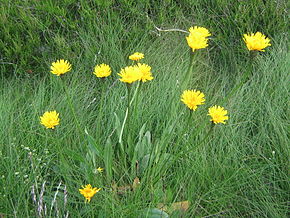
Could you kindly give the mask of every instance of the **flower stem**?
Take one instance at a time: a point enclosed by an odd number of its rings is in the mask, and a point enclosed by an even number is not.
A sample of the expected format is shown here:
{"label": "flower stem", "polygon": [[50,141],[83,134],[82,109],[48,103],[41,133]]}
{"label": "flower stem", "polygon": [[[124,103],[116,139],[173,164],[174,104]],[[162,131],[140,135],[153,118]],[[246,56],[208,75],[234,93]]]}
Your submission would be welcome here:
{"label": "flower stem", "polygon": [[239,84],[235,86],[227,96],[222,100],[221,104],[223,104],[227,103],[227,102],[238,90],[239,89],[242,87],[247,80],[249,76],[249,75],[253,73],[253,69],[254,59],[257,53],[254,51],[250,51],[249,60],[249,67],[248,65],[249,69],[245,72],[247,73],[244,73]]}
{"label": "flower stem", "polygon": [[142,84],[140,80],[137,85],[137,87],[130,102],[130,104],[131,106],[136,96],[136,98],[135,102],[139,101],[138,100],[138,96],[140,87]]}
{"label": "flower stem", "polygon": [[[138,110],[137,105],[138,107],[139,90],[140,90],[142,85],[141,81],[139,81],[137,85],[136,91],[135,91],[131,101],[130,104],[131,105],[132,105],[134,101],[135,101],[134,108],[133,107],[134,118],[137,119],[137,108]],[[135,100],[133,99],[135,98]]]}
{"label": "flower stem", "polygon": [[[102,123],[103,107],[105,103],[104,101],[106,100],[106,90],[107,84],[106,79],[102,79],[101,83],[102,82],[103,83],[102,86],[100,94],[101,95],[100,100],[100,106],[99,111],[97,125],[98,123],[97,131],[98,135],[101,136],[102,132],[101,129],[102,131]],[[100,138],[102,137],[98,137]]]}
{"label": "flower stem", "polygon": [[206,135],[197,145],[196,147],[195,145],[195,149],[196,149],[204,143],[209,137],[213,131],[215,124],[213,123],[212,122],[209,130]]}
{"label": "flower stem", "polygon": [[190,81],[192,71],[195,61],[195,57],[194,59],[195,53],[192,53],[191,49],[190,52],[190,61],[188,66],[188,70],[187,71],[183,81],[182,82],[181,87],[183,91],[188,85],[188,84]]}
{"label": "flower stem", "polygon": [[131,85],[128,84],[127,86],[128,94],[128,100],[127,107],[128,111],[127,122],[128,127],[130,124],[130,117],[131,112],[130,108],[131,110],[130,106],[131,100],[130,102],[131,94]]}
{"label": "flower stem", "polygon": [[[122,140],[125,127],[126,122],[128,127],[130,127],[129,126],[130,122],[130,103],[131,91],[131,87],[128,83],[127,86],[127,107],[126,112],[122,125],[120,133],[119,142],[121,144],[121,148],[123,152],[124,151],[123,142],[123,140]],[[129,129],[129,128],[126,128],[128,129]],[[128,131],[129,133],[129,130]]]}
{"label": "flower stem", "polygon": [[64,90],[66,94],[67,100],[67,102],[72,112],[76,125],[80,135],[82,135],[82,131],[83,132],[80,124],[78,119],[77,118],[74,107],[73,106],[72,101],[68,92],[66,84],[63,82],[61,78],[60,78],[57,80],[61,82],[60,83]]}
{"label": "flower stem", "polygon": [[187,123],[186,128],[189,129],[190,121],[192,120],[193,116],[193,110],[190,110],[189,108],[189,115]]}

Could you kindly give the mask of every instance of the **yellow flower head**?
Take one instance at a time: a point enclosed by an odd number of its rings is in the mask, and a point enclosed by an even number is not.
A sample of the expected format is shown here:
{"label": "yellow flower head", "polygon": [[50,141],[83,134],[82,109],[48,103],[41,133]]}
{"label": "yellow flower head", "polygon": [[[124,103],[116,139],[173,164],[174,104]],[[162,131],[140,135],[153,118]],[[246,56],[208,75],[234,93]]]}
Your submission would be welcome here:
{"label": "yellow flower head", "polygon": [[136,52],[128,57],[130,58],[128,59],[135,61],[136,61],[140,60],[144,58],[144,54],[142,53]]}
{"label": "yellow flower head", "polygon": [[71,65],[68,61],[61,59],[62,60],[57,60],[57,61],[52,63],[51,69],[51,73],[56,75],[59,76],[68,72],[71,70]]}
{"label": "yellow flower head", "polygon": [[98,192],[102,189],[101,188],[97,189],[98,188],[92,188],[92,187],[89,183],[88,185],[84,186],[86,187],[82,186],[82,189],[79,189],[80,193],[85,197],[87,202],[90,202],[91,198]]}
{"label": "yellow flower head", "polygon": [[119,74],[118,74],[121,78],[119,80],[126,83],[130,83],[129,84],[141,79],[141,75],[142,76],[140,71],[139,66],[138,68],[135,64],[135,66],[128,66],[123,69],[122,68]]}
{"label": "yellow flower head", "polygon": [[197,37],[197,35],[202,37],[206,37],[211,36],[211,34],[208,29],[207,29],[203,27],[193,26],[195,27],[189,27],[191,28],[189,30],[190,34],[196,35]]}
{"label": "yellow flower head", "polygon": [[244,34],[244,38],[243,39],[246,44],[247,47],[249,51],[253,50],[262,51],[264,52],[266,47],[271,46],[270,41],[270,39],[268,38],[260,32],[256,32],[254,35],[254,33],[248,34]]}
{"label": "yellow flower head", "polygon": [[181,101],[190,109],[194,111],[197,109],[197,106],[204,104],[205,100],[204,98],[205,96],[202,92],[194,90],[186,90],[182,93],[181,97]]}
{"label": "yellow flower head", "polygon": [[149,65],[143,64],[138,63],[137,66],[139,68],[141,75],[141,79],[139,79],[143,82],[145,82],[153,79],[153,77],[151,71],[151,67]]}
{"label": "yellow flower head", "polygon": [[204,27],[200,27],[194,26],[189,29],[189,33],[190,32],[188,37],[186,37],[187,42],[190,47],[191,47],[193,52],[198,49],[206,48],[208,45],[208,36],[211,36],[210,32],[205,28]]}
{"label": "yellow flower head", "polygon": [[208,111],[208,115],[211,116],[211,121],[216,124],[218,123],[222,123],[225,124],[225,120],[228,120],[229,118],[227,115],[226,117],[227,113],[227,109],[226,111],[223,107],[219,106],[216,106],[216,105],[214,106],[209,108]]}
{"label": "yellow flower head", "polygon": [[50,112],[45,112],[40,118],[40,123],[46,127],[47,128],[49,128],[54,129],[55,127],[55,126],[59,125],[59,121],[60,121],[59,117],[59,113],[58,113],[55,111],[48,111]]}
{"label": "yellow flower head", "polygon": [[99,173],[102,173],[104,169],[105,168],[98,167],[97,170]]}
{"label": "yellow flower head", "polygon": [[111,75],[111,69],[109,65],[105,64],[99,64],[101,65],[97,65],[96,64],[95,69],[93,73],[94,74],[98,77],[101,78],[107,77]]}

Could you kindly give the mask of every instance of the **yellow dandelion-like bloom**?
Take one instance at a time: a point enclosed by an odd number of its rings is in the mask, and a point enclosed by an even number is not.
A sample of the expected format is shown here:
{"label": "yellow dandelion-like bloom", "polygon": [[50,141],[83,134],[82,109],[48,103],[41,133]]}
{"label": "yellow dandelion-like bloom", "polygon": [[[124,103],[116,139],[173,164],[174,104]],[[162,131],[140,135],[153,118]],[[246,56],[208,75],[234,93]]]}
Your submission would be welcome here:
{"label": "yellow dandelion-like bloom", "polygon": [[60,120],[59,117],[59,113],[58,113],[55,111],[49,111],[48,113],[48,111],[44,113],[43,116],[40,117],[40,123],[46,127],[47,128],[49,128],[54,129],[55,127],[55,126],[59,125]]}
{"label": "yellow dandelion-like bloom", "polygon": [[227,113],[227,109],[226,111],[223,107],[219,106],[216,106],[216,105],[214,106],[209,108],[208,111],[208,115],[211,116],[211,121],[216,124],[218,123],[222,123],[225,124],[225,120],[228,120],[229,118],[227,115],[226,117]]}
{"label": "yellow dandelion-like bloom", "polygon": [[98,167],[96,170],[100,173],[102,173],[104,169],[105,168]]}
{"label": "yellow dandelion-like bloom", "polygon": [[189,34],[198,35],[204,37],[212,36],[211,35],[211,34],[208,29],[207,29],[203,27],[193,26],[195,27],[190,27],[189,32],[191,33]]}
{"label": "yellow dandelion-like bloom", "polygon": [[138,80],[140,80],[142,75],[141,74],[139,67],[138,68],[135,64],[135,66],[128,66],[123,69],[122,68],[119,74],[118,75],[122,78],[118,79],[122,82],[128,83],[130,84]]}
{"label": "yellow dandelion-like bloom", "polygon": [[204,104],[205,100],[204,98],[205,96],[202,92],[194,90],[186,90],[182,93],[181,97],[181,101],[190,109],[194,111],[197,109],[197,106]]}
{"label": "yellow dandelion-like bloom", "polygon": [[266,47],[271,46],[270,41],[270,39],[268,38],[260,32],[256,32],[254,35],[254,33],[246,34],[242,35],[245,37],[243,39],[246,44],[247,48],[251,51],[252,50],[263,51],[264,53]]}
{"label": "yellow dandelion-like bloom", "polygon": [[128,59],[135,61],[136,61],[140,60],[144,58],[144,54],[142,53],[136,52],[128,57],[130,58]]}
{"label": "yellow dandelion-like bloom", "polygon": [[68,72],[71,70],[71,64],[66,60],[61,59],[54,62],[53,61],[51,68],[50,66],[51,70],[51,73],[56,75],[59,76]]}
{"label": "yellow dandelion-like bloom", "polygon": [[98,77],[100,78],[104,78],[110,76],[112,71],[111,70],[110,66],[106,64],[99,64],[101,65],[96,65],[93,73],[94,74]]}
{"label": "yellow dandelion-like bloom", "polygon": [[82,189],[79,189],[79,192],[85,197],[87,202],[90,202],[91,198],[98,192],[102,189],[101,188],[97,189],[98,188],[92,188],[92,187],[89,183],[88,185],[84,186],[86,187],[82,186]]}
{"label": "yellow dandelion-like bloom", "polygon": [[139,68],[141,75],[141,79],[139,79],[143,82],[149,81],[153,79],[155,77],[153,77],[151,72],[151,68],[150,66],[146,64],[142,64],[138,63],[137,66]]}
{"label": "yellow dandelion-like bloom", "polygon": [[188,37],[186,37],[187,42],[190,47],[191,47],[193,52],[196,50],[200,49],[205,48],[208,46],[208,36],[211,36],[210,32],[205,28],[204,27],[200,27],[194,26],[189,29],[189,33],[190,32]]}

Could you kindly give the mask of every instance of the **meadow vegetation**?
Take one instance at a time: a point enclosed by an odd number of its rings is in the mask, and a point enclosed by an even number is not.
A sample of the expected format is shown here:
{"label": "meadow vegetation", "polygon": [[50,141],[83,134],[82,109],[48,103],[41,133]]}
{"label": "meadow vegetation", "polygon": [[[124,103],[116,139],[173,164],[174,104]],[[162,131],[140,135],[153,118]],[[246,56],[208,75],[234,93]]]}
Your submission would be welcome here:
{"label": "meadow vegetation", "polygon": [[[289,81],[290,56],[288,49],[288,29],[287,1],[264,1],[260,0],[240,1],[219,0],[215,1],[195,0],[174,1],[170,0],[155,1],[144,0],[140,1],[126,0],[117,1],[93,0],[86,1],[66,0],[62,1],[2,0],[0,6],[0,163],[0,215],[20,217],[48,216],[55,217],[119,217],[287,217],[289,202]],[[120,69],[133,63],[128,58],[133,52],[143,52],[145,56],[142,62],[150,65],[154,79],[142,84],[132,104],[129,121],[122,127],[128,104],[126,85],[119,80]],[[243,33],[263,32],[271,41],[271,46],[261,52],[249,63],[249,52],[243,40]],[[186,42],[187,30],[192,26],[206,27],[211,33],[208,47],[192,53]],[[192,112],[179,100],[184,89],[196,89],[205,93],[205,103]],[[225,124],[211,124],[207,109],[214,105],[220,105],[227,109],[229,118]],[[45,128],[39,121],[44,112],[55,110],[59,113],[60,123],[54,130]],[[72,66],[72,70],[59,77],[51,73],[50,65],[58,59],[67,59]],[[93,73],[95,65],[103,63],[110,65],[113,74],[104,79],[97,78]],[[100,189],[88,204],[78,190],[88,184]],[[132,84],[132,96],[137,85]]]}

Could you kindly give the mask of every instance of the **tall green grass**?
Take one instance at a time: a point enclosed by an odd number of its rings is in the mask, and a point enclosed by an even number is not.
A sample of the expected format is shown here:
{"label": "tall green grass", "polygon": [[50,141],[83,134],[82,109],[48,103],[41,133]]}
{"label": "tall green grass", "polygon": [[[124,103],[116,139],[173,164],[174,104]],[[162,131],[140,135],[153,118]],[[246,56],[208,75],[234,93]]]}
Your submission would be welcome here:
{"label": "tall green grass", "polygon": [[[9,216],[24,217],[37,216],[38,212],[31,195],[32,185],[38,200],[44,183],[43,201],[47,206],[47,216],[64,216],[68,213],[74,217],[146,217],[145,208],[158,208],[159,203],[168,204],[189,200],[190,206],[186,212],[173,212],[170,216],[203,217],[207,216],[250,217],[287,217],[287,204],[289,192],[288,170],[289,162],[289,113],[288,108],[289,78],[288,73],[290,56],[287,52],[284,16],[276,16],[286,7],[282,1],[278,4],[255,1],[225,4],[229,1],[200,1],[178,4],[173,1],[163,1],[154,6],[147,1],[137,4],[132,1],[124,1],[120,4],[97,1],[77,4],[73,1],[65,1],[58,6],[54,1],[35,2],[33,6],[28,0],[18,7],[1,7],[2,13],[17,18],[21,13],[11,13],[31,6],[34,15],[21,14],[28,19],[37,18],[35,22],[53,22],[45,25],[47,30],[46,43],[41,45],[47,48],[39,56],[32,52],[33,44],[27,44],[27,51],[18,53],[25,61],[13,69],[4,64],[1,69],[0,106],[0,139],[0,186],[0,213]],[[120,154],[118,131],[126,111],[126,86],[118,81],[117,72],[128,63],[127,56],[136,50],[145,53],[145,62],[151,66],[155,79],[143,85],[138,101],[137,112],[131,119],[130,126],[132,138],[124,143],[143,148],[128,153],[125,160]],[[180,100],[182,79],[187,71],[189,60],[188,48],[183,33],[169,32],[154,33],[152,21],[163,28],[176,27],[186,29],[194,23],[209,28],[213,35],[209,48],[199,51],[188,88],[200,90],[206,94],[206,104],[194,112],[195,118],[187,125],[188,112]],[[191,137],[202,121],[207,119],[207,108],[222,101],[239,82],[246,68],[246,49],[240,37],[245,31],[261,31],[270,36],[273,46],[256,58],[253,74],[234,95],[223,105],[229,112],[230,119],[226,125],[216,125],[208,140],[200,143],[206,135],[208,126],[195,137]],[[67,88],[82,129],[78,129],[62,85],[49,72],[50,63],[59,58],[69,59],[74,69],[61,78]],[[61,124],[53,131],[46,130],[39,124],[39,116],[50,110],[57,110],[60,114]],[[91,73],[95,64],[104,62],[110,64],[114,73],[106,82],[99,80]],[[78,190],[81,185],[90,184],[103,189],[92,198],[91,204],[85,204]],[[140,185],[136,190],[117,194],[114,188],[128,186],[136,176],[140,179]],[[18,74],[30,64],[30,59],[35,59],[33,75],[6,77],[15,70]],[[56,15],[56,20],[45,19],[45,13]],[[131,162],[136,153],[139,169]],[[102,174],[94,171],[99,166],[106,168]],[[56,206],[50,207],[57,191]],[[75,13],[67,13],[75,8],[80,9]],[[237,21],[237,29],[229,24]],[[262,16],[256,16],[265,10],[269,11]],[[20,26],[18,30],[25,31],[24,26]],[[113,8],[108,12],[104,12],[107,7]],[[145,17],[144,7],[150,19]],[[264,21],[252,22],[253,18]],[[276,25],[270,24],[276,19]],[[5,61],[10,59],[6,54]],[[12,37],[4,36],[13,41]]]}
{"label": "tall green grass", "polygon": [[[126,0],[116,1],[112,0],[108,1],[94,0],[78,2],[74,0],[67,0],[59,2],[50,0],[42,1],[17,1],[3,0],[0,9],[0,25],[1,29],[0,38],[0,66],[2,76],[18,75],[35,74],[41,74],[46,68],[40,68],[40,63],[50,63],[51,59],[55,59],[54,55],[68,57],[75,62],[81,58],[87,58],[92,59],[94,55],[102,52],[101,58],[110,58],[110,50],[104,48],[108,42],[106,35],[110,33],[111,46],[117,47],[122,53],[130,53],[132,47],[136,47],[145,38],[155,40],[154,25],[163,28],[171,27],[187,29],[193,25],[199,25],[206,26],[215,36],[211,43],[211,50],[210,55],[216,68],[228,65],[234,71],[238,70],[240,63],[244,61],[244,47],[240,39],[241,35],[247,32],[261,31],[272,38],[288,35],[287,14],[287,0],[273,1],[253,0],[236,2],[227,0],[209,1],[200,0],[194,1],[182,1],[166,0],[154,2],[148,0],[136,1]],[[90,37],[94,46],[89,47],[88,42],[84,43],[85,37]],[[103,53],[109,52],[108,56]]]}

